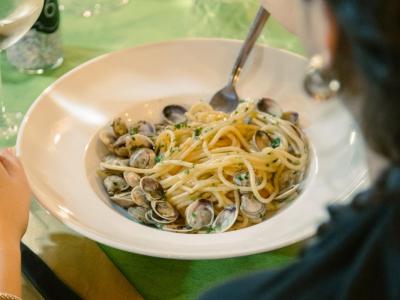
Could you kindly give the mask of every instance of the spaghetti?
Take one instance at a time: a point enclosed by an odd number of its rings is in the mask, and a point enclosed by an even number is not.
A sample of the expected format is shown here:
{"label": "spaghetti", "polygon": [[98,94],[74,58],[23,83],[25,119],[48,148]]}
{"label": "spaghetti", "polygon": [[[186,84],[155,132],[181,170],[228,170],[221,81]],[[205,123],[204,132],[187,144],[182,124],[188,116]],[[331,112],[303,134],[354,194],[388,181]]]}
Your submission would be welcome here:
{"label": "spaghetti", "polygon": [[[144,126],[134,126],[115,133],[116,122],[113,123],[114,132],[108,135],[108,141],[103,133],[102,140],[114,154],[100,164],[106,189],[116,203],[121,203],[121,194],[125,195],[125,207],[134,219],[142,223],[154,225],[162,229],[179,232],[219,232],[243,228],[262,221],[269,212],[276,210],[284,203],[295,197],[305,173],[309,157],[308,145],[304,134],[298,126],[297,118],[290,120],[291,113],[280,113],[274,114],[260,110],[255,101],[243,101],[234,112],[230,114],[213,110],[211,106],[204,102],[195,103],[185,114],[180,123],[166,123],[155,125],[156,131],[149,133],[143,131]],[[143,181],[149,182],[161,190],[162,200],[151,197]],[[142,192],[144,205],[138,205],[133,196],[131,189]],[[174,216],[170,219],[154,208],[159,201],[165,201],[163,212]],[[147,136],[150,147],[144,152],[143,139]],[[114,155],[125,146],[125,155]],[[114,176],[113,184],[109,183],[109,176]],[[127,183],[128,187],[121,180],[116,184],[118,176]],[[128,174],[135,180],[129,184]],[[121,188],[112,190],[117,184],[122,184]],[[124,143],[116,145],[121,136]],[[142,138],[141,144],[137,142],[138,136]],[[175,215],[170,210],[176,210]],[[129,141],[133,138],[136,143]]]}

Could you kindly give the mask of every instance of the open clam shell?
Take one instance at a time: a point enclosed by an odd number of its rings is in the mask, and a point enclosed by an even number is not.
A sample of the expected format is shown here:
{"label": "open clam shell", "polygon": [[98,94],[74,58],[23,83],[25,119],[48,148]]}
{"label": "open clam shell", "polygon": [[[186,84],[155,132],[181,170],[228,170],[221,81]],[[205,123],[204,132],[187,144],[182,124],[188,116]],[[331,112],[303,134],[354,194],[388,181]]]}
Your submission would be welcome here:
{"label": "open clam shell", "polygon": [[154,213],[161,218],[167,220],[172,221],[172,222],[178,219],[179,215],[178,211],[168,202],[166,201],[152,201],[151,204],[151,209],[152,207]]}
{"label": "open clam shell", "polygon": [[192,230],[194,229],[187,225],[169,224],[167,224],[160,226],[160,228],[165,231],[180,233],[188,233],[194,231]]}
{"label": "open clam shell", "polygon": [[169,123],[172,124],[178,124],[183,123],[187,121],[185,114],[187,111],[184,107],[177,105],[169,105],[164,108],[162,112],[165,120]]}
{"label": "open clam shell", "polygon": [[147,198],[144,192],[140,186],[136,186],[136,187],[132,189],[131,194],[130,192],[131,199],[135,205],[146,208],[146,209],[150,209],[150,202]]}
{"label": "open clam shell", "polygon": [[117,138],[116,137],[114,133],[107,129],[104,129],[100,131],[98,135],[101,142],[108,147],[112,146],[112,144],[114,144]]}
{"label": "open clam shell", "polygon": [[144,176],[140,181],[140,186],[145,193],[148,198],[153,201],[156,200],[160,200],[164,198],[165,196],[165,192],[161,184],[156,180],[150,177],[149,177]]}
{"label": "open clam shell", "polygon": [[128,185],[134,188],[138,186],[139,186],[141,177],[139,175],[132,171],[125,171],[123,174],[123,176]]}
{"label": "open clam shell", "polygon": [[128,209],[128,213],[135,222],[147,224],[149,223],[147,219],[146,218],[146,214],[149,210],[143,207],[139,207],[131,207]]}
{"label": "open clam shell", "polygon": [[129,166],[136,168],[143,169],[148,169],[152,168],[155,164],[156,155],[154,151],[150,149],[146,148],[141,148],[135,150],[130,157],[129,162]]}
{"label": "open clam shell", "polygon": [[176,220],[172,220],[164,219],[158,216],[153,210],[150,210],[146,212],[145,217],[146,221],[151,224],[158,226],[161,224],[169,224],[174,222]]}
{"label": "open clam shell", "polygon": [[123,178],[119,176],[115,175],[111,175],[104,178],[103,183],[106,190],[109,195],[114,195],[122,192],[128,189],[130,187],[129,186]]}
{"label": "open clam shell", "polygon": [[194,202],[187,207],[185,213],[187,225],[196,230],[209,227],[212,225],[214,218],[214,211],[212,203],[209,200],[201,199]]}
{"label": "open clam shell", "polygon": [[131,134],[138,134],[150,137],[155,135],[156,131],[155,127],[153,124],[143,120],[141,120],[131,126],[130,131]]}
{"label": "open clam shell", "polygon": [[280,105],[275,101],[269,98],[261,98],[257,103],[257,108],[260,112],[267,113],[276,117],[281,118],[283,113],[283,111]]}
{"label": "open clam shell", "polygon": [[297,192],[300,187],[300,184],[297,184],[292,186],[288,188],[287,188],[279,193],[274,199],[280,201],[285,199],[289,197],[296,192]]}
{"label": "open clam shell", "polygon": [[134,206],[135,203],[133,201],[131,197],[131,192],[124,192],[122,193],[116,194],[110,197],[111,200],[118,205],[122,207],[127,208],[133,206]]}
{"label": "open clam shell", "polygon": [[246,193],[241,195],[241,203],[240,208],[241,212],[250,218],[256,218],[258,219],[263,217],[266,211],[266,209],[265,204],[262,203],[256,199],[252,193]]}
{"label": "open clam shell", "polygon": [[272,145],[272,141],[271,138],[267,132],[261,130],[257,130],[253,136],[252,141],[253,144],[257,151],[262,151],[264,148],[273,146]]}
{"label": "open clam shell", "polygon": [[230,205],[226,207],[217,215],[217,216],[211,227],[212,231],[216,233],[219,233],[224,232],[228,230],[233,226],[236,221],[238,214],[238,208],[234,205]]}
{"label": "open clam shell", "polygon": [[299,113],[291,111],[288,111],[283,113],[281,118],[284,120],[288,121],[295,125],[298,125],[299,123]]}
{"label": "open clam shell", "polygon": [[132,135],[129,135],[126,139],[126,145],[127,149],[131,152],[139,148],[145,148],[154,149],[154,144],[152,140],[148,137],[144,135],[140,134],[136,134]]}
{"label": "open clam shell", "polygon": [[111,126],[116,136],[122,136],[128,133],[128,129],[125,123],[122,119],[123,118],[115,118]]}

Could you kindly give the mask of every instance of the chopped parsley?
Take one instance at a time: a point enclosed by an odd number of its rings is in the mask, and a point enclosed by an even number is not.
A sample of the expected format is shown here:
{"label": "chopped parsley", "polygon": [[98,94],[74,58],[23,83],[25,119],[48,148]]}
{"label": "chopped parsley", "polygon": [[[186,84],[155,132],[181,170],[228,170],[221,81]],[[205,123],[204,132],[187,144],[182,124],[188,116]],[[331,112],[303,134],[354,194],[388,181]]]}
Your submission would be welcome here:
{"label": "chopped parsley", "polygon": [[130,129],[130,135],[134,135],[138,133],[138,131],[139,131],[137,127],[134,127]]}
{"label": "chopped parsley", "polygon": [[194,218],[196,218],[197,214],[194,212],[192,212],[191,216]]}
{"label": "chopped parsley", "polygon": [[184,174],[188,175],[190,171],[188,170],[190,169],[185,169],[184,172]]}
{"label": "chopped parsley", "polygon": [[247,101],[242,99],[238,101],[240,102],[238,103],[245,103]]}
{"label": "chopped parsley", "polygon": [[188,127],[186,122],[182,122],[182,123],[175,124],[174,127],[177,129],[187,128]]}
{"label": "chopped parsley", "polygon": [[210,227],[208,227],[206,231],[207,234],[212,233],[216,232],[215,231],[214,228]]}
{"label": "chopped parsley", "polygon": [[280,146],[281,142],[280,138],[278,138],[280,137],[273,139],[271,144],[272,148],[276,148]]}
{"label": "chopped parsley", "polygon": [[194,132],[194,136],[197,138],[201,135],[202,131],[202,129],[203,128],[199,127],[197,128],[196,128]]}
{"label": "chopped parsley", "polygon": [[164,160],[164,156],[161,152],[159,155],[157,155],[155,159],[156,163],[159,163],[163,161]]}

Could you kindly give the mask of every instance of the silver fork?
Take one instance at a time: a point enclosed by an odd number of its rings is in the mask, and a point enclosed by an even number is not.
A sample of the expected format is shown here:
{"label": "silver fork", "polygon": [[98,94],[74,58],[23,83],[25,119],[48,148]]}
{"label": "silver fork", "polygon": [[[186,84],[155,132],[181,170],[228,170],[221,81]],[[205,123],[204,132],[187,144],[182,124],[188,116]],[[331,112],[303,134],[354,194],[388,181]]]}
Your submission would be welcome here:
{"label": "silver fork", "polygon": [[238,80],[243,67],[246,62],[248,57],[252,50],[254,45],[262,31],[266,23],[270,16],[270,13],[261,6],[252,24],[248,34],[237,59],[232,70],[227,86],[217,92],[212,98],[209,104],[216,110],[227,112],[232,112],[237,106],[239,102],[239,98],[236,91],[236,84]]}

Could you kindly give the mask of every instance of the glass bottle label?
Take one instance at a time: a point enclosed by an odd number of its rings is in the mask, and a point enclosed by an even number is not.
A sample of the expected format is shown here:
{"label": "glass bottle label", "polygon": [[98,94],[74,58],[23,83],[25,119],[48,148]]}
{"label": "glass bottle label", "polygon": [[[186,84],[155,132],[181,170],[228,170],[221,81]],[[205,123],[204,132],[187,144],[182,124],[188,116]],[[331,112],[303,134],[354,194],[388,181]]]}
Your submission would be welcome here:
{"label": "glass bottle label", "polygon": [[33,26],[32,28],[37,30],[38,31],[50,34],[54,32],[58,29],[60,21],[60,15],[57,0],[45,0],[45,2],[41,14],[36,22]]}

